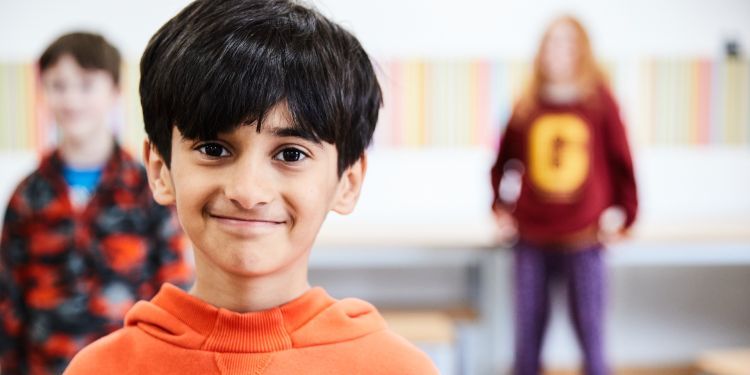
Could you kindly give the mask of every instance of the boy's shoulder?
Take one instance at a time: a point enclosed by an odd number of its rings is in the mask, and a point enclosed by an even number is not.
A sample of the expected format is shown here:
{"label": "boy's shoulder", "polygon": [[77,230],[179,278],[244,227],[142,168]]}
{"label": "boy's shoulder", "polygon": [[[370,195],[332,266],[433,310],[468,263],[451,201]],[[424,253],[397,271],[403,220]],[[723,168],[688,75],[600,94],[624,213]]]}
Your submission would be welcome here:
{"label": "boy's shoulder", "polygon": [[387,329],[365,338],[366,342],[362,347],[361,355],[366,356],[371,367],[370,372],[374,374],[438,374],[439,372],[428,355],[406,339],[389,329]]}
{"label": "boy's shoulder", "polygon": [[348,373],[364,375],[377,375],[381,374],[404,375],[418,374],[423,375],[430,375],[439,373],[429,356],[414,345],[389,329],[386,328],[352,340],[333,343],[327,345],[309,346],[295,350],[280,352],[271,360],[267,370],[269,374],[283,374],[304,373],[312,375],[338,373]]}
{"label": "boy's shoulder", "polygon": [[63,374],[82,374],[105,373],[111,374],[122,373],[126,373],[127,364],[134,356],[139,347],[138,333],[136,329],[125,327],[114,332],[97,340],[77,353]]}
{"label": "boy's shoulder", "polygon": [[215,368],[214,359],[211,353],[194,350],[189,350],[158,340],[137,326],[128,325],[112,333],[97,340],[77,353],[66,369],[63,375],[109,374],[113,375],[122,374],[187,374],[208,369]]}
{"label": "boy's shoulder", "polygon": [[[352,373],[365,374],[438,374],[438,371],[429,356],[412,343],[396,333],[388,327],[387,323],[376,307],[366,301],[356,298],[347,298],[337,301],[327,309],[319,314],[294,334],[295,346],[311,349],[307,354],[314,354],[321,363],[332,362],[334,368],[351,370]],[[298,370],[292,360],[276,369],[281,373],[294,373]],[[308,334],[315,337],[307,340],[300,339]]]}
{"label": "boy's shoulder", "polygon": [[[12,208],[18,209],[29,214],[44,209],[51,203],[57,202],[65,190],[60,189],[59,184],[63,177],[62,161],[58,150],[54,149],[41,157],[37,166],[17,183],[6,203]],[[127,151],[117,146],[105,168],[113,168],[108,173],[114,177],[101,183],[110,185],[117,190],[129,190],[139,195],[150,197],[150,191],[144,166]]]}
{"label": "boy's shoulder", "polygon": [[[25,175],[17,185],[15,191],[17,192],[35,185],[41,182],[49,182],[57,177],[62,178],[63,172],[63,162],[58,149],[52,149],[41,156],[38,164],[32,171]],[[119,145],[116,145],[106,164],[104,166],[104,170],[114,164],[116,174],[123,172],[130,172],[137,176],[145,182],[146,174],[145,167],[126,150]]]}
{"label": "boy's shoulder", "polygon": [[9,210],[6,215],[12,212],[17,213],[25,213],[29,214],[42,208],[50,201],[54,201],[59,194],[55,188],[54,178],[49,173],[53,170],[50,166],[52,155],[50,154],[42,157],[39,164],[32,171],[27,174],[16,184],[9,197],[7,203]]}
{"label": "boy's shoulder", "polygon": [[109,171],[114,176],[108,182],[117,188],[137,191],[142,192],[147,192],[149,197],[151,192],[149,187],[145,168],[142,163],[133,157],[129,152],[118,145],[115,149],[109,163],[105,168],[114,169]]}

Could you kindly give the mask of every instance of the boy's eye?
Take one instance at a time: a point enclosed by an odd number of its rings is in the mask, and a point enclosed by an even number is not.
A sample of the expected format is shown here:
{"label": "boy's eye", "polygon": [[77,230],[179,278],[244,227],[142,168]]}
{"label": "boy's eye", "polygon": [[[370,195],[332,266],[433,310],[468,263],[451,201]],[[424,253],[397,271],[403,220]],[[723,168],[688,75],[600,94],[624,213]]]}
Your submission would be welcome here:
{"label": "boy's eye", "polygon": [[277,160],[290,163],[297,162],[304,160],[307,156],[305,153],[298,149],[294,148],[287,148],[280,151],[273,159]]}
{"label": "boy's eye", "polygon": [[216,143],[209,143],[198,147],[197,150],[203,154],[212,157],[216,157],[214,158],[229,156],[229,153],[227,149],[221,145]]}

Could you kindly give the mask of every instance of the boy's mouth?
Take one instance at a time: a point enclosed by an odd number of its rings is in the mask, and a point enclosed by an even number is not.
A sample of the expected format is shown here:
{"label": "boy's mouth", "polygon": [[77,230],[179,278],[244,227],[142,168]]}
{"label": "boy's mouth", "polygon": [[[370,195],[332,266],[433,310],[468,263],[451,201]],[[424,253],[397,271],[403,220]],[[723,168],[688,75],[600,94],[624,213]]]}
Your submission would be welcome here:
{"label": "boy's mouth", "polygon": [[214,222],[219,230],[228,234],[234,237],[240,238],[251,239],[271,234],[285,227],[286,221],[273,218],[269,218],[260,216],[249,216],[233,214],[232,215],[209,213],[208,217]]}
{"label": "boy's mouth", "polygon": [[243,224],[273,225],[282,224],[286,221],[259,217],[249,217],[230,215],[215,214],[209,213],[209,216],[215,219],[228,222],[228,223],[235,222],[238,224]]}

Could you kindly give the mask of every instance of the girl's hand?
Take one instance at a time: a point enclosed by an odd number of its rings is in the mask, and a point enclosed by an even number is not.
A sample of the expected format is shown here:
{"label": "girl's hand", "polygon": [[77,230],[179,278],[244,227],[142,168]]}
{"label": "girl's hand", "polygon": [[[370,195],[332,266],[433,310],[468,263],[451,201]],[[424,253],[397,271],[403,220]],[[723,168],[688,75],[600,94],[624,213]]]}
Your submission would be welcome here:
{"label": "girl's hand", "polygon": [[507,244],[512,242],[517,235],[517,228],[515,220],[511,214],[505,208],[498,205],[494,205],[492,211],[496,223],[495,238],[495,242],[499,244]]}
{"label": "girl's hand", "polygon": [[599,222],[599,234],[598,236],[600,241],[605,244],[613,243],[622,241],[626,239],[631,235],[628,229],[624,227],[625,219],[625,211],[618,207],[610,207],[602,213]]}

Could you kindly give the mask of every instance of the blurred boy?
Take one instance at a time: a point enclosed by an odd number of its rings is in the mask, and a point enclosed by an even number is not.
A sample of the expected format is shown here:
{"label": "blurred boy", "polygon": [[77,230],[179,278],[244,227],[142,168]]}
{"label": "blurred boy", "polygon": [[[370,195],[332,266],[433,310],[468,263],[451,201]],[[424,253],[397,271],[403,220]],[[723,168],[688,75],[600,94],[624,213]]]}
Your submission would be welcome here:
{"label": "blurred boy", "polygon": [[21,182],[11,197],[5,216],[0,251],[0,359],[3,374],[60,374],[80,348],[121,327],[125,314],[135,301],[153,296],[163,282],[169,281],[185,287],[191,275],[183,257],[183,237],[169,209],[154,203],[148,186],[145,169],[116,143],[108,119],[118,95],[120,56],[117,50],[98,34],[72,33],[60,37],[44,51],[39,62],[44,95],[58,126],[60,141],[58,147],[42,159],[38,168]]}
{"label": "blurred boy", "polygon": [[334,300],[321,288],[310,288],[307,277],[309,252],[329,210],[344,214],[353,211],[366,170],[365,148],[371,140],[381,103],[381,92],[368,56],[354,36],[312,9],[286,0],[197,0],[188,6],[154,34],[141,60],[141,97],[149,143],[145,150],[150,184],[158,203],[176,206],[180,222],[195,246],[196,282],[189,294],[166,284],[150,302],[141,301],[128,313],[124,328],[84,349],[67,368],[67,374],[437,374],[437,370],[425,354],[389,330],[374,306],[357,299]]}

